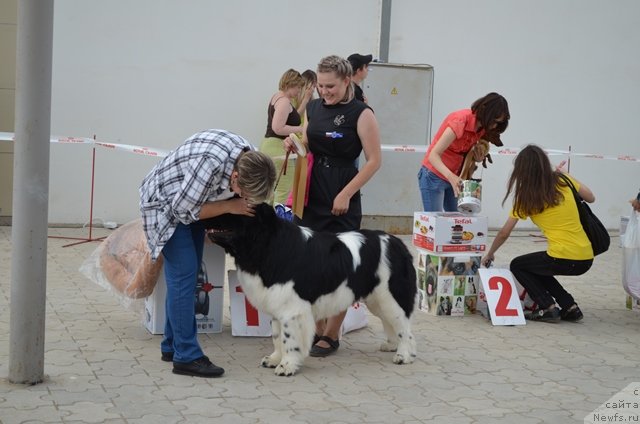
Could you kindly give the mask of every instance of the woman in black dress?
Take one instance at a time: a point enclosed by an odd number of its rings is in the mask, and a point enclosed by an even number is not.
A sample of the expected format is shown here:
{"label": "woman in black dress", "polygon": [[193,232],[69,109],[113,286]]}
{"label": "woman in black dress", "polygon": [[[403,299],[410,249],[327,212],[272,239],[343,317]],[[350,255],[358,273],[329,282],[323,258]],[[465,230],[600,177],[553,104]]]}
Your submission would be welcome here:
{"label": "woman in black dress", "polygon": [[[307,104],[307,121],[304,126],[303,142],[314,157],[307,205],[304,210],[302,219],[296,219],[297,223],[317,231],[343,232],[360,229],[362,215],[360,190],[381,166],[381,151],[378,125],[373,111],[364,103],[354,98],[354,88],[351,80],[352,70],[349,61],[337,56],[329,56],[321,59],[317,69],[317,88],[321,97]],[[309,355],[321,357],[335,352],[339,346],[340,329],[347,311],[317,324],[316,339]],[[360,152],[364,152],[365,163],[359,168],[357,164]],[[293,143],[287,138],[284,143],[293,151]]]}

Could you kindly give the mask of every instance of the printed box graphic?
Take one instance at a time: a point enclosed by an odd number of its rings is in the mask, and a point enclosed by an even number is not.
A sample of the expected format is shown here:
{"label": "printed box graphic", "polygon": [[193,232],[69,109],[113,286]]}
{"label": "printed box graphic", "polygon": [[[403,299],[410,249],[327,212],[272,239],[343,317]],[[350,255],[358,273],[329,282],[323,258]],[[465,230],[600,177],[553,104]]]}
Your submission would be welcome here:
{"label": "printed box graphic", "polygon": [[439,255],[423,250],[418,250],[418,269],[419,305],[420,309],[435,315],[450,316],[460,316],[475,314],[480,286],[478,271],[480,267],[481,255]]}
{"label": "printed box graphic", "polygon": [[471,216],[456,212],[414,212],[413,243],[415,247],[436,253],[446,254],[465,253],[483,253],[487,248],[488,217]]}

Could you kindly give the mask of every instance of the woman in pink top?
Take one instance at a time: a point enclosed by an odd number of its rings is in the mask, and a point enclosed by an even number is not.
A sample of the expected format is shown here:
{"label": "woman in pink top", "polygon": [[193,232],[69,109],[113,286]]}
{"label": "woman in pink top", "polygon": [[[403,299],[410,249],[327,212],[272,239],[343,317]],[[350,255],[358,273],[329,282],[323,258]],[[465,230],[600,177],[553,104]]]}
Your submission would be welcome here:
{"label": "woman in pink top", "polygon": [[[498,146],[503,146],[500,137],[507,127],[510,117],[507,100],[497,93],[490,93],[472,103],[471,109],[465,109],[453,112],[446,117],[435,136],[423,160],[418,176],[418,180],[423,203],[424,211],[457,211],[457,197],[460,191],[461,178],[459,176],[465,156],[480,139],[484,139]],[[481,161],[484,157],[476,157],[475,161]]]}

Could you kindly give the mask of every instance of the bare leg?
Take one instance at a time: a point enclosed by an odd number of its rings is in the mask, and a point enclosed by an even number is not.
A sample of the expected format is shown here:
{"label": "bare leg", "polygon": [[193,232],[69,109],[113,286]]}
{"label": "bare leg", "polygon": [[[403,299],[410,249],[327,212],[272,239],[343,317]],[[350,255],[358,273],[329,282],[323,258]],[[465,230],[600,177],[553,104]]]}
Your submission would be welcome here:
{"label": "bare leg", "polygon": [[316,321],[316,325],[315,332],[316,335],[323,335],[325,330],[325,328],[327,325],[327,319],[323,319]]}
{"label": "bare leg", "polygon": [[[338,314],[327,319],[322,333],[317,333],[330,338],[333,340],[340,340],[340,329],[346,315],[347,311],[345,311]],[[326,341],[321,340],[315,345],[324,348],[329,348],[330,346]],[[316,322],[316,328],[319,328]]]}

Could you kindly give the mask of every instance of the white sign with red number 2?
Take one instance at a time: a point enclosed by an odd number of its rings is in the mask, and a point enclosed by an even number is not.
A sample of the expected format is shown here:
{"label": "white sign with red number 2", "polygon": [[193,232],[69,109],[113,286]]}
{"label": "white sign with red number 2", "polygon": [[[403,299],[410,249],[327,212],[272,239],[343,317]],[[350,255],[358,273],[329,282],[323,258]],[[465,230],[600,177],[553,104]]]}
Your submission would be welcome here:
{"label": "white sign with red number 2", "polygon": [[508,269],[490,268],[480,268],[479,273],[493,325],[525,325],[525,320],[524,315],[513,275]]}

